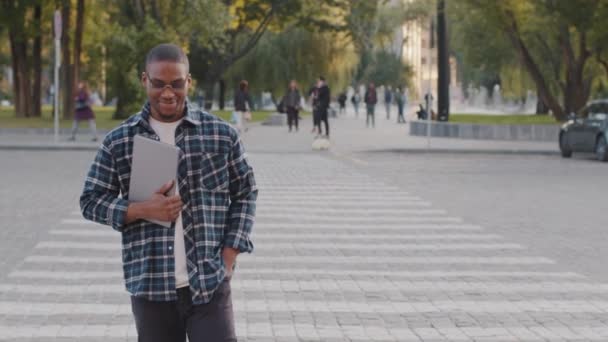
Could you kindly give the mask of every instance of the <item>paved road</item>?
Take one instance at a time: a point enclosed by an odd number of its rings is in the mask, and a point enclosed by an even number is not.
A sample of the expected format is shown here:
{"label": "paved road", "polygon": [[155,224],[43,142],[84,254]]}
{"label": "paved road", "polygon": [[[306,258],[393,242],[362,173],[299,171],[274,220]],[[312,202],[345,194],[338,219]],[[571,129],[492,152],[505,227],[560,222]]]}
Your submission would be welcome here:
{"label": "paved road", "polygon": [[[245,136],[261,190],[254,238],[256,253],[242,257],[232,285],[238,333],[242,341],[513,341],[608,340],[608,287],[602,267],[605,241],[602,191],[607,184],[604,165],[582,158],[564,161],[554,156],[503,156],[361,152],[362,141],[337,141],[344,146],[328,153],[311,153],[306,125],[298,135],[280,132],[278,128],[255,128]],[[121,278],[119,235],[109,228],[82,221],[77,210],[77,200],[85,170],[93,155],[89,152],[37,152],[1,151],[4,178],[0,193],[0,341],[135,341],[130,309]],[[385,146],[387,128],[366,133],[375,146]],[[353,125],[360,121],[335,121],[336,130]]]}

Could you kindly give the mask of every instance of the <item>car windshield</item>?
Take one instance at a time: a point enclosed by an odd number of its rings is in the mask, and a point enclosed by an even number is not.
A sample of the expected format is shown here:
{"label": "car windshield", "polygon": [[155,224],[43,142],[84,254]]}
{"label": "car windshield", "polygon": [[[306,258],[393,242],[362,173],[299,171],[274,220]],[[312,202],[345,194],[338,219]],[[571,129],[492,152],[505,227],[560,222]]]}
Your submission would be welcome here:
{"label": "car windshield", "polygon": [[606,120],[608,118],[608,114],[604,113],[591,113],[589,117],[591,118],[589,119],[600,120]]}
{"label": "car windshield", "polygon": [[599,103],[593,103],[586,106],[578,113],[577,117],[594,119],[599,120],[604,120],[608,118],[608,102],[603,102]]}

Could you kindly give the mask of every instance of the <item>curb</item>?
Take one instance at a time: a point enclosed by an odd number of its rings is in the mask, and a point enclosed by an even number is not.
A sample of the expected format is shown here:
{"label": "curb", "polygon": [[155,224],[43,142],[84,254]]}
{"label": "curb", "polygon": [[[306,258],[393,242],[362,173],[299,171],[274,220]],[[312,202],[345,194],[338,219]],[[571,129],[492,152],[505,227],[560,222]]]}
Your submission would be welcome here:
{"label": "curb", "polygon": [[540,150],[508,149],[468,149],[446,148],[433,148],[427,149],[423,148],[419,149],[409,148],[404,148],[401,149],[366,150],[356,151],[358,153],[404,153],[427,154],[425,153],[434,154],[489,154],[512,155],[561,155],[558,150],[553,151],[551,150]]}
{"label": "curb", "polygon": [[20,144],[4,143],[0,143],[0,150],[10,150],[33,151],[97,151],[100,145],[68,144],[53,144]]}
{"label": "curb", "polygon": [[[511,155],[559,155],[560,151],[542,150],[504,149],[468,149],[446,148],[432,148],[428,150],[425,148],[404,148],[400,149],[361,150],[353,151],[348,153],[385,153],[438,154],[488,154]],[[68,144],[64,143],[38,144],[33,143],[29,144],[0,143],[0,150],[42,151],[98,151],[99,145],[95,144]],[[312,153],[315,151],[307,151],[303,153]],[[255,153],[255,148],[249,152]]]}

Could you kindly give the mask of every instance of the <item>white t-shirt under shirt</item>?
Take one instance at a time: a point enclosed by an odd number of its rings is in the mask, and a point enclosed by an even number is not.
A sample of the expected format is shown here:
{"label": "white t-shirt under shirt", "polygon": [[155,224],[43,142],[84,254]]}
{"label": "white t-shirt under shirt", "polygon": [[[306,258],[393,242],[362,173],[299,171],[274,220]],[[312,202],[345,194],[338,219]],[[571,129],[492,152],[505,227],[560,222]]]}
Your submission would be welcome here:
{"label": "white t-shirt under shirt", "polygon": [[[186,258],[182,217],[181,211],[175,223],[174,253],[175,265],[175,274],[176,288],[186,287],[189,286]],[[162,122],[154,119],[150,116],[150,124],[159,137],[161,142],[167,143],[175,146],[175,132],[177,127],[181,122],[183,120],[167,123],[169,122]],[[175,179],[175,185],[177,188],[177,179]]]}

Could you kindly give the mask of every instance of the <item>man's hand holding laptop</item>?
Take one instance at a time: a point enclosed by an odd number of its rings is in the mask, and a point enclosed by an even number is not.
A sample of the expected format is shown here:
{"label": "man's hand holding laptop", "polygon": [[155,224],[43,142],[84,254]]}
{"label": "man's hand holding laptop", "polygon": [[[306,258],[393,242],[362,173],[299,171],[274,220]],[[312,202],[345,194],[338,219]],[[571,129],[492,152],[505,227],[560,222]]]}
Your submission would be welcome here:
{"label": "man's hand holding laptop", "polygon": [[171,222],[175,221],[178,217],[181,211],[183,204],[179,195],[167,195],[173,189],[175,180],[171,180],[154,193],[149,200],[141,202],[131,202],[128,207],[126,220],[128,224],[139,219],[148,219]]}

